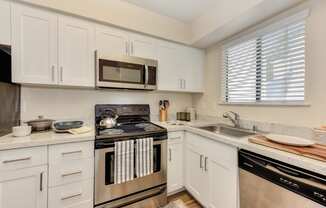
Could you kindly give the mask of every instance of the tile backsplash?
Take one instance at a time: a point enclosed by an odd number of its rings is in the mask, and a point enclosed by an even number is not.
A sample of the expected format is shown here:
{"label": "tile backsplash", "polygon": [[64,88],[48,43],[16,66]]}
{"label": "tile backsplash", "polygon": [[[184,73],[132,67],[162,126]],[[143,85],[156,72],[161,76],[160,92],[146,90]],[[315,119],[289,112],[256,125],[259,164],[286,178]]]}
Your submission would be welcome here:
{"label": "tile backsplash", "polygon": [[159,100],[169,100],[170,102],[169,115],[172,120],[177,111],[182,111],[187,107],[192,105],[192,100],[190,94],[159,92],[137,91],[115,90],[70,89],[56,88],[46,88],[26,87],[22,87],[22,93],[21,97],[22,103],[21,108],[21,116],[23,121],[37,118],[38,115],[42,115],[45,117],[53,119],[80,119],[93,122],[94,118],[94,108],[95,104],[149,104],[151,108],[151,116],[152,120],[158,120],[159,104]]}

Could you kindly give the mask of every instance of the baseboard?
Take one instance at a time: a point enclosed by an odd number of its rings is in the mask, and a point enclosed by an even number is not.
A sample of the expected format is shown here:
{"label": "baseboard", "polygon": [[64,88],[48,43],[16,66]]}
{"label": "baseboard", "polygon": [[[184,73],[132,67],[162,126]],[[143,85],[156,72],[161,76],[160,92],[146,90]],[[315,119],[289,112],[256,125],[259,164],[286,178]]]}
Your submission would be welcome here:
{"label": "baseboard", "polygon": [[183,191],[186,191],[185,187],[183,187],[181,188],[171,192],[167,193],[167,196],[169,196],[179,193]]}

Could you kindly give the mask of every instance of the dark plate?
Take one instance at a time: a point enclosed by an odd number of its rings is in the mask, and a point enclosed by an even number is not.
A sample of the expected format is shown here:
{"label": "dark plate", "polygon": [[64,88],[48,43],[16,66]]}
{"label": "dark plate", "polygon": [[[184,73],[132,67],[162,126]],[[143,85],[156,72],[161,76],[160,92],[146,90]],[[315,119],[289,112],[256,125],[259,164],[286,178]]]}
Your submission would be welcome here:
{"label": "dark plate", "polygon": [[58,122],[54,123],[54,127],[55,129],[60,131],[72,129],[78,128],[82,127],[84,122],[82,121],[61,121],[63,122]]}

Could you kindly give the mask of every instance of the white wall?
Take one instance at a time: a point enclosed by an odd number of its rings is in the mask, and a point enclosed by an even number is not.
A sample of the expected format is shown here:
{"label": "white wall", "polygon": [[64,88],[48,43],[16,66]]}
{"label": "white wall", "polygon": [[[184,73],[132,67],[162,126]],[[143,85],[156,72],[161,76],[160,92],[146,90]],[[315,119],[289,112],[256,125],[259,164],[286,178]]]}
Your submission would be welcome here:
{"label": "white wall", "polygon": [[150,104],[152,116],[152,120],[157,120],[159,108],[158,105],[160,99],[168,99],[170,102],[169,114],[173,114],[174,118],[177,111],[183,111],[188,106],[192,105],[191,94],[166,93],[135,91],[131,91],[113,90],[107,91],[73,89],[38,88],[30,87],[22,87],[22,104],[21,108],[22,108],[21,116],[23,121],[34,119],[39,115],[43,115],[48,118],[59,119],[83,119],[93,121],[94,119],[94,108],[95,104]]}
{"label": "white wall", "polygon": [[307,21],[306,62],[306,89],[307,101],[311,105],[304,107],[284,107],[242,106],[232,106],[218,105],[220,90],[220,80],[221,62],[222,56],[220,44],[207,49],[205,72],[205,93],[202,95],[195,95],[193,98],[194,105],[198,108],[199,113],[203,115],[216,115],[221,116],[223,112],[231,110],[240,113],[241,117],[248,120],[254,120],[259,121],[311,127],[315,127],[326,123],[326,36],[326,28],[324,25],[326,18],[326,0],[315,0],[311,7],[311,14]]}
{"label": "white wall", "polygon": [[116,26],[163,38],[187,44],[190,43],[191,37],[190,26],[185,23],[169,17],[161,15],[125,2],[118,0],[42,0],[17,0],[19,1],[33,4],[69,13],[103,22]]}

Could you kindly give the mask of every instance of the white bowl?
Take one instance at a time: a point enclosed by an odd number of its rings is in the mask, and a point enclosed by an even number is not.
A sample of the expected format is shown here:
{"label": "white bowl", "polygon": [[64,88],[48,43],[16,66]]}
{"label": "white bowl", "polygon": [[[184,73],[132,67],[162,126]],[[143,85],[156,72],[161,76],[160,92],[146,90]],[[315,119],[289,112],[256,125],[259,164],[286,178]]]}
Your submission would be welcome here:
{"label": "white bowl", "polygon": [[12,128],[13,136],[18,137],[22,137],[29,136],[31,134],[32,128],[33,127],[29,126],[25,125],[27,126],[16,126]]}

